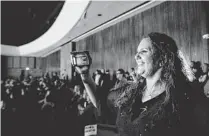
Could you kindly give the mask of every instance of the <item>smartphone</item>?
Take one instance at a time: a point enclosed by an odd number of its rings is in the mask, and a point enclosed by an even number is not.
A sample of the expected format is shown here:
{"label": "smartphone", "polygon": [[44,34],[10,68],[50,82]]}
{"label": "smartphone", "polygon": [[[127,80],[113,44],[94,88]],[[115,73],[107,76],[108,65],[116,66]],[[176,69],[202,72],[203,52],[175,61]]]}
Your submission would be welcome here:
{"label": "smartphone", "polygon": [[80,52],[74,51],[75,52],[71,52],[71,62],[73,66],[87,66],[91,64],[91,59],[90,58],[89,51],[84,51]]}

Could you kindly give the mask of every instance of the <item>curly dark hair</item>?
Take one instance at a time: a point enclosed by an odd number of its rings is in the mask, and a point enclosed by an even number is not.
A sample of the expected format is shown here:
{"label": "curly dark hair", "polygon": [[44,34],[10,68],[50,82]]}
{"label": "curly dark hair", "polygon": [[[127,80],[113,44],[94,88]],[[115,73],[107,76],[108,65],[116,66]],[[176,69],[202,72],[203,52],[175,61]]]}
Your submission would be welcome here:
{"label": "curly dark hair", "polygon": [[155,50],[154,53],[154,61],[160,64],[161,62],[162,66],[162,73],[160,79],[162,83],[163,81],[166,85],[166,97],[164,102],[166,103],[169,101],[171,92],[171,88],[175,88],[176,86],[176,82],[177,80],[186,81],[187,79],[186,75],[184,73],[184,64],[182,59],[179,55],[179,51],[175,41],[169,36],[165,34],[156,32],[153,32],[148,34],[147,38],[149,38]]}

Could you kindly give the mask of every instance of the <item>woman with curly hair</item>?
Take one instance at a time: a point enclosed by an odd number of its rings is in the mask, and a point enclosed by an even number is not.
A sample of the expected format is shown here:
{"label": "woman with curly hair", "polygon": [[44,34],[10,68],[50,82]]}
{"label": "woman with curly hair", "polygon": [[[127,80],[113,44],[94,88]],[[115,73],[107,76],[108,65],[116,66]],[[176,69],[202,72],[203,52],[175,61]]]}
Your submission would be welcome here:
{"label": "woman with curly hair", "polygon": [[[176,136],[183,135],[181,136],[189,135],[187,136],[195,135],[197,129],[193,121],[193,100],[191,96],[192,94],[192,90],[188,83],[189,81],[193,80],[194,77],[190,68],[182,54],[178,49],[174,40],[165,34],[157,33],[149,33],[145,38],[144,37],[138,46],[135,58],[137,65],[136,73],[144,78],[144,82],[130,83],[125,84],[119,87],[110,93],[108,98],[110,98],[113,93],[120,92],[117,99],[113,101],[113,103],[117,112],[117,116],[116,123],[118,130],[120,136]],[[90,77],[88,73],[89,67],[76,67],[77,71],[80,73],[87,92],[91,100],[95,107],[101,106],[97,97],[95,84]]]}

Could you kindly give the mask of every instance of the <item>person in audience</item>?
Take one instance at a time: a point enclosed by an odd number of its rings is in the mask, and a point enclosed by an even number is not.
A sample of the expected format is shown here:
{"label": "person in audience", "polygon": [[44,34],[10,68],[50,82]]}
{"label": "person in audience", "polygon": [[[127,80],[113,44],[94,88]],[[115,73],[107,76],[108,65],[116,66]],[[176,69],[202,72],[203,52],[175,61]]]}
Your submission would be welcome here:
{"label": "person in audience", "polygon": [[124,75],[124,76],[128,82],[129,82],[133,81],[131,77],[129,72],[127,70]]}
{"label": "person in audience", "polygon": [[50,77],[48,72],[46,72],[43,77],[46,83],[50,83]]}
{"label": "person in audience", "polygon": [[130,74],[133,80],[133,82],[137,82],[137,75],[134,68],[131,68],[131,70]]}
{"label": "person in audience", "polygon": [[101,68],[103,69],[100,70],[102,74],[105,74],[105,69]]}
{"label": "person in audience", "polygon": [[[195,100],[191,95],[193,91],[188,82],[194,79],[192,71],[186,62],[181,51],[180,52],[174,40],[165,34],[154,32],[149,34],[144,38],[141,41],[138,46],[135,58],[137,65],[136,73],[140,75],[144,78],[144,82],[139,82],[131,84],[125,84],[117,88],[122,92],[117,98],[114,103],[117,114],[116,124],[120,136],[183,136],[187,135],[191,136],[196,135],[203,135],[205,134],[200,132],[194,121],[193,110],[193,104]],[[97,108],[101,106],[96,93],[97,87],[89,74],[89,66],[85,66],[81,67],[76,67],[77,72],[80,74],[87,92],[93,104]]]}
{"label": "person in audience", "polygon": [[59,77],[57,72],[52,72],[52,81],[55,81],[59,79]]}
{"label": "person in audience", "polygon": [[209,64],[205,63],[203,63],[202,68],[203,73],[200,75],[199,79],[198,79],[200,84],[202,85],[200,86],[204,86],[204,85],[208,79],[208,66]]}
{"label": "person in audience", "polygon": [[[111,88],[109,92],[110,92],[107,97],[106,104],[107,102],[107,106],[109,111],[107,111],[107,114],[109,118],[108,121],[110,124],[114,124],[116,119],[117,114],[116,110],[117,111],[115,108],[115,105],[113,104],[114,102],[123,91],[122,89],[117,89],[120,88],[122,86],[123,86],[128,83],[128,82],[125,76],[125,72],[124,70],[120,68],[120,70],[119,68],[116,72],[116,79],[117,79],[114,86]],[[106,107],[104,106],[106,105],[102,104],[103,106],[101,107]]]}
{"label": "person in audience", "polygon": [[[194,113],[196,116],[195,121],[196,119],[196,125],[197,123],[199,127],[200,125],[200,131],[204,134],[209,134],[209,129],[208,131],[209,123],[209,101],[208,97],[209,87],[208,69],[208,65],[207,63],[203,63],[202,66],[202,73],[199,78],[198,80],[199,82],[195,84],[199,84],[199,88],[195,88],[195,96],[197,100],[198,98],[198,102],[195,103]],[[193,81],[193,87],[195,83]]]}
{"label": "person in audience", "polygon": [[200,76],[199,81],[201,85],[202,89],[203,87],[204,95],[207,97],[205,98],[209,98],[209,64],[205,63],[203,65],[203,74]]}
{"label": "person in audience", "polygon": [[67,79],[68,81],[68,75],[66,69],[64,69],[62,75],[61,74],[62,79],[66,81]]}
{"label": "person in audience", "polygon": [[25,77],[25,71],[23,70],[21,70],[20,79],[20,81],[23,81]]}
{"label": "person in audience", "polygon": [[119,68],[116,72],[116,78],[117,78],[116,82],[114,86],[114,88],[118,88],[117,87],[122,85],[126,83],[127,83],[127,79],[125,77],[125,71],[124,70],[120,68],[120,70]]}
{"label": "person in audience", "polygon": [[106,76],[108,81],[109,79],[110,81],[110,70],[108,68],[105,72],[105,75],[108,75]]}
{"label": "person in audience", "polygon": [[199,79],[203,72],[201,68],[201,63],[198,61],[192,61],[192,65],[191,63],[193,74],[194,72],[195,80],[196,81],[198,82]]}
{"label": "person in audience", "polygon": [[96,70],[94,78],[96,78],[94,80],[97,86],[102,86],[103,82],[104,82],[103,78],[103,74],[102,74],[101,70]]}

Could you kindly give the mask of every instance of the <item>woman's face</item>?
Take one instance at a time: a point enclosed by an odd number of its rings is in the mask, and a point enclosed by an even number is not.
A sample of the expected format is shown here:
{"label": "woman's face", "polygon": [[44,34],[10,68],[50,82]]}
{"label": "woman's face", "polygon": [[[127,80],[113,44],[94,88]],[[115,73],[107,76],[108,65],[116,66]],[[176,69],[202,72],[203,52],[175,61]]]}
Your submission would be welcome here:
{"label": "woman's face", "polygon": [[142,39],[142,40],[138,46],[136,56],[135,54],[135,58],[137,65],[137,67],[136,72],[140,75],[145,78],[149,76],[152,76],[156,70],[156,65],[154,59],[153,61],[154,57],[153,55],[154,53],[154,48],[149,38],[146,38]]}

